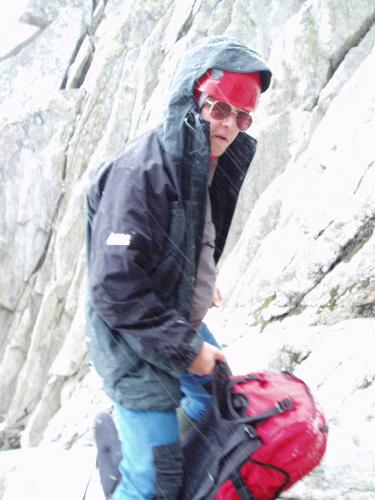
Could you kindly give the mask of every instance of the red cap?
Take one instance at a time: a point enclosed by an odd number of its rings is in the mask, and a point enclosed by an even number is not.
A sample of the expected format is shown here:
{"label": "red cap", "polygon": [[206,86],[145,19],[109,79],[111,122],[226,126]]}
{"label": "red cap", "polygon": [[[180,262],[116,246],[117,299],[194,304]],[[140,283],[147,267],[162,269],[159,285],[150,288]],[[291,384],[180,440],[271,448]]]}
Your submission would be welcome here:
{"label": "red cap", "polygon": [[197,83],[195,90],[208,95],[216,99],[225,101],[236,107],[249,111],[254,111],[257,107],[261,90],[261,81],[259,73],[240,73],[224,71],[216,69],[210,69],[205,74]]}

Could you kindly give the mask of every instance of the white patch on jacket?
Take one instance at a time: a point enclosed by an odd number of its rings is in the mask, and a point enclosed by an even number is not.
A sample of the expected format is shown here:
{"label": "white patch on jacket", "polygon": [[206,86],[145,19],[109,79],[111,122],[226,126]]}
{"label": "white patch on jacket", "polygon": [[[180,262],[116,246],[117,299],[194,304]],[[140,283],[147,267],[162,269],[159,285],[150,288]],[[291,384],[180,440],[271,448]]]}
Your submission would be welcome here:
{"label": "white patch on jacket", "polygon": [[130,234],[118,233],[111,232],[108,237],[106,241],[107,246],[108,245],[121,246],[127,246],[129,245],[131,240],[131,236]]}

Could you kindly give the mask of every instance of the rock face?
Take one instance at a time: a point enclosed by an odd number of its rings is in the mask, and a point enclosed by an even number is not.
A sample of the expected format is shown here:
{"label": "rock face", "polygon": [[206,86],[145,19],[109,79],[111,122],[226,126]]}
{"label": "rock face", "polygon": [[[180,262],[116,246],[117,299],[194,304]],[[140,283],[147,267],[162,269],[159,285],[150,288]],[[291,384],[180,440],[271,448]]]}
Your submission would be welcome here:
{"label": "rock face", "polygon": [[0,215],[0,254],[3,271],[0,276],[0,412],[2,416],[0,439],[3,448],[26,447],[54,443],[63,447],[92,443],[91,424],[96,410],[110,405],[89,362],[84,336],[85,255],[84,250],[84,197],[89,182],[101,161],[131,138],[159,122],[170,80],[182,52],[200,37],[216,34],[232,35],[261,53],[269,62],[275,74],[270,92],[264,95],[251,132],[258,140],[258,152],[243,188],[218,278],[225,298],[222,308],[210,311],[207,321],[225,347],[234,373],[260,369],[291,370],[308,383],[325,410],[330,423],[329,447],[323,463],[313,474],[282,497],[290,499],[375,500],[375,366],[372,353],[375,335],[375,155],[373,146],[375,126],[375,3],[371,0],[226,1],[144,2],[114,0],[89,2],[74,0],[46,2],[30,0],[22,18],[37,31],[0,60],[0,147],[0,197],[6,204]]}

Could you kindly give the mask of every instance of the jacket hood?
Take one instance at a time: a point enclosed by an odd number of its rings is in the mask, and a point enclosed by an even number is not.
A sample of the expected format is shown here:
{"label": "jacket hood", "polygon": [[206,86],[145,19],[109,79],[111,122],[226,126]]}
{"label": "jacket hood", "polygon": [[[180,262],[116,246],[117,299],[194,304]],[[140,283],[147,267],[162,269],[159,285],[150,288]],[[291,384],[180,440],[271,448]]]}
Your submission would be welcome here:
{"label": "jacket hood", "polygon": [[178,66],[171,85],[170,98],[165,110],[162,124],[159,128],[158,133],[166,151],[176,158],[181,158],[184,154],[184,127],[189,127],[190,131],[194,130],[196,138],[196,147],[206,143],[202,124],[199,118],[199,109],[194,97],[194,89],[196,84],[208,69],[214,68],[219,70],[243,73],[259,72],[261,79],[261,91],[265,92],[269,87],[271,79],[271,71],[267,65],[256,52],[250,49],[235,39],[221,36],[215,36],[202,39],[185,53]]}

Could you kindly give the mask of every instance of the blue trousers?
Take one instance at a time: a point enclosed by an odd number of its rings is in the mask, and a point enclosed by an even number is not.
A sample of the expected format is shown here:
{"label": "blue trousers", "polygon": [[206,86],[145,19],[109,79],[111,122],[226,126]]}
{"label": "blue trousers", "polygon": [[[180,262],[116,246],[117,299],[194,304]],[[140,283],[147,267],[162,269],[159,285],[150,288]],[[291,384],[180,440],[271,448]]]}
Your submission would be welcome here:
{"label": "blue trousers", "polygon": [[[122,448],[122,454],[123,458],[120,465],[122,480],[112,496],[113,500],[148,500],[159,497],[156,488],[161,488],[160,479],[156,477],[155,461],[164,465],[164,471],[161,475],[168,483],[168,487],[177,492],[180,485],[180,479],[175,471],[170,469],[170,464],[175,464],[180,460],[179,451],[179,432],[176,411],[163,412],[157,411],[137,411],[131,410],[119,405],[115,405]],[[197,421],[203,417],[210,405],[212,397],[202,385],[213,378],[209,376],[200,376],[187,373],[181,377],[181,389],[184,396],[181,402],[181,406],[190,418]],[[217,346],[217,342],[204,323],[198,331],[205,341]],[[166,457],[161,456],[162,451]],[[161,460],[159,460],[159,451]]]}

